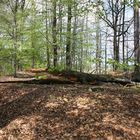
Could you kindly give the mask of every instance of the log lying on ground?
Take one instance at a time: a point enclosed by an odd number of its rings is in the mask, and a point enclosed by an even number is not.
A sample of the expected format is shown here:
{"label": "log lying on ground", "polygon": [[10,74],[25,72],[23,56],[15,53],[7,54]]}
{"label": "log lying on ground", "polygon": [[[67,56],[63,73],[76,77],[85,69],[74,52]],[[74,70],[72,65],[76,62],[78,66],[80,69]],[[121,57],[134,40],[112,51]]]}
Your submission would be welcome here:
{"label": "log lying on ground", "polygon": [[64,71],[59,71],[51,72],[51,74],[52,74],[64,77],[64,78],[78,82],[80,82],[82,84],[89,84],[103,82],[109,82],[118,83],[123,85],[131,83],[131,81],[127,79],[114,78],[113,76],[109,75],[104,75],[90,74],[81,72],[73,71],[66,71],[62,70]]}
{"label": "log lying on ground", "polygon": [[34,79],[32,80],[21,80],[17,81],[19,80],[11,81],[0,81],[0,83],[18,83],[31,84],[74,84],[74,82],[69,80],[55,79]]}
{"label": "log lying on ground", "polygon": [[[48,74],[53,74],[51,75],[57,76],[57,78],[41,79],[34,79],[24,80],[20,80],[4,81],[0,82],[1,83],[18,83],[35,84],[73,84],[77,83],[86,84],[99,85],[105,82],[117,83],[120,84],[125,85],[133,83],[131,81],[126,79],[114,78],[113,76],[109,75],[104,75],[90,74],[81,72],[73,71],[66,71],[62,70],[64,71],[57,71],[49,72]],[[46,74],[47,76],[47,72]]]}
{"label": "log lying on ground", "polygon": [[48,68],[33,68],[25,70],[28,72],[35,73],[47,72],[48,70]]}

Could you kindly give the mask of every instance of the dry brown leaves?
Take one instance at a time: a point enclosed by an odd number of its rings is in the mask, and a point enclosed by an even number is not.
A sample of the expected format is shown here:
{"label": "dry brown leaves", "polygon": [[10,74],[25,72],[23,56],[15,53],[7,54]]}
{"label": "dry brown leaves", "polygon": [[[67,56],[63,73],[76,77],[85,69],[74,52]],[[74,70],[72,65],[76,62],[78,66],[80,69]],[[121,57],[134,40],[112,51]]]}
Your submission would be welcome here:
{"label": "dry brown leaves", "polygon": [[93,92],[88,89],[92,86],[84,85],[37,85],[15,84],[1,84],[0,87],[0,140],[95,140],[139,140],[140,136],[140,91],[128,89],[115,88],[115,86],[111,87],[104,87],[104,90],[100,92]]}

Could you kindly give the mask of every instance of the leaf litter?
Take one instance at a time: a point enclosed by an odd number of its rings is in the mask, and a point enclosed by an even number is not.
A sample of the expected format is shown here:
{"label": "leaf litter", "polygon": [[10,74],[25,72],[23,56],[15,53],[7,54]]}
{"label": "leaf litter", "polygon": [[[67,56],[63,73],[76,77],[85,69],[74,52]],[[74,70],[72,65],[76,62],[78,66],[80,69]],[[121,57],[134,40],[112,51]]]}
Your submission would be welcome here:
{"label": "leaf litter", "polygon": [[13,84],[0,84],[0,140],[95,140],[139,140],[140,136],[140,91],[133,89],[124,89],[120,87],[108,86],[100,87],[105,90],[98,90],[97,92],[93,90],[88,90],[94,88],[94,86],[88,85],[41,85]]}

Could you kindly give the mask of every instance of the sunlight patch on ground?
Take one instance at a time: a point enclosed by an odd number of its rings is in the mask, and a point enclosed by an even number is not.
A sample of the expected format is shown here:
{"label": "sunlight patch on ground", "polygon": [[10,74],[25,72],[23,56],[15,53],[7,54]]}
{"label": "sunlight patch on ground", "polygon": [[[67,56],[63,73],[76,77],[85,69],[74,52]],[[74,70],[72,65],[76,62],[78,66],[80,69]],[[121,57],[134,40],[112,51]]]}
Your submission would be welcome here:
{"label": "sunlight patch on ground", "polygon": [[90,98],[86,97],[79,97],[75,99],[76,103],[78,107],[79,108],[83,108],[88,109],[91,102]]}
{"label": "sunlight patch on ground", "polygon": [[118,98],[116,97],[114,101],[114,102],[120,106],[124,106],[123,105],[122,101]]}
{"label": "sunlight patch on ground", "polygon": [[79,109],[73,109],[75,110],[67,111],[66,113],[68,116],[73,117],[78,116],[79,111],[77,110]]}
{"label": "sunlight patch on ground", "polygon": [[117,119],[114,115],[113,117],[111,113],[104,113],[105,118],[104,116],[103,121],[103,122],[107,124],[110,123],[114,123],[115,124],[117,120]]}
{"label": "sunlight patch on ground", "polygon": [[18,118],[12,121],[5,127],[0,130],[0,140],[3,140],[8,138],[8,140],[12,140],[23,139],[29,140],[34,138],[34,132],[33,130],[36,125],[36,122],[41,119],[42,119],[41,116],[35,115],[26,117],[24,116],[20,118]]}
{"label": "sunlight patch on ground", "polygon": [[131,134],[132,136],[132,134],[136,136],[140,135],[140,132],[139,128],[134,127],[130,126],[126,126],[117,124],[118,125],[115,125],[116,130],[117,129],[121,129],[128,134]]}
{"label": "sunlight patch on ground", "polygon": [[56,108],[60,105],[56,102],[46,102],[48,103],[44,106],[47,108]]}
{"label": "sunlight patch on ground", "polygon": [[[131,119],[128,121],[121,121],[121,119],[118,125],[117,123],[119,120],[120,119],[116,117],[118,116],[112,116],[112,115],[111,113],[107,113],[103,115],[105,116],[103,119],[103,124],[106,125],[107,125],[113,128],[117,131],[117,130],[120,131],[121,131],[125,134],[130,135],[134,135],[136,137],[140,135],[140,130],[138,126],[140,125],[136,123],[135,120]],[[132,125],[132,124],[136,124],[137,125]]]}

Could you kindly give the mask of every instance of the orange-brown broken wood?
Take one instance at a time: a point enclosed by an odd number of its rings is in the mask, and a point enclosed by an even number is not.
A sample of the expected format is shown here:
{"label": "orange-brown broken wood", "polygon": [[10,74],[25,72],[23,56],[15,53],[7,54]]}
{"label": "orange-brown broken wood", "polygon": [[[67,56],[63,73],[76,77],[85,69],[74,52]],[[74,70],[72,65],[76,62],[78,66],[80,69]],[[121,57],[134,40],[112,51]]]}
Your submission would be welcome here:
{"label": "orange-brown broken wood", "polygon": [[48,70],[48,68],[30,68],[32,69],[28,69],[27,71],[32,73],[36,73],[47,72]]}

